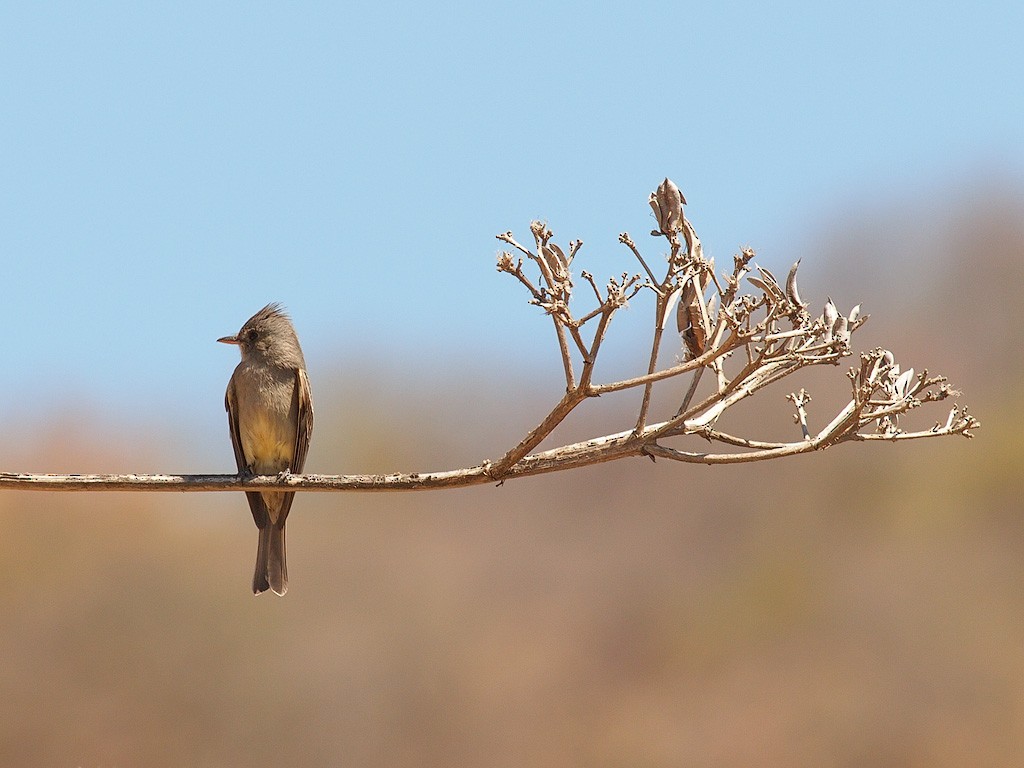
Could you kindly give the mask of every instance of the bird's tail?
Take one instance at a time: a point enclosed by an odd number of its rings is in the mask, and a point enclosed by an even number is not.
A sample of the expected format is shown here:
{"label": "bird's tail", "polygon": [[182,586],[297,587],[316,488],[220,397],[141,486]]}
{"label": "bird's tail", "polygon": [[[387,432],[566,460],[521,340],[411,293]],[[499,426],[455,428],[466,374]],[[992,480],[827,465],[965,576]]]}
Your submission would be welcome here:
{"label": "bird's tail", "polygon": [[253,585],[254,594],[259,594],[269,589],[279,596],[286,593],[288,580],[287,573],[285,543],[285,529],[283,523],[279,527],[271,522],[259,530],[259,541]]}

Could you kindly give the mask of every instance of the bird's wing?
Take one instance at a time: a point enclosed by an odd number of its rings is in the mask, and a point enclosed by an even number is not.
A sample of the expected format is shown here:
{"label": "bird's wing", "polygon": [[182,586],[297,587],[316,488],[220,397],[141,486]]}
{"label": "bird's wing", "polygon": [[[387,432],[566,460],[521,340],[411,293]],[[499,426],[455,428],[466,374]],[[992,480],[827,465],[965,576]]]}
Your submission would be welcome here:
{"label": "bird's wing", "polygon": [[[239,474],[248,474],[251,470],[243,452],[238,419],[238,408],[234,390],[234,377],[231,378],[225,396],[225,407],[228,415],[229,429],[237,467]],[[265,528],[269,523],[269,515],[260,492],[247,492],[246,496],[255,522],[258,528]]]}
{"label": "bird's wing", "polygon": [[313,427],[313,407],[308,377],[304,369],[298,367],[295,371],[295,396],[297,403],[297,420],[296,439],[291,466],[291,471],[297,473],[302,471],[307,455]]}
{"label": "bird's wing", "polygon": [[[300,368],[296,368],[293,395],[297,413],[296,438],[290,469],[292,473],[298,474],[302,471],[308,450],[313,424],[313,411],[310,386],[306,372]],[[296,493],[291,492],[283,494],[280,507],[275,524],[279,527],[283,527]]]}

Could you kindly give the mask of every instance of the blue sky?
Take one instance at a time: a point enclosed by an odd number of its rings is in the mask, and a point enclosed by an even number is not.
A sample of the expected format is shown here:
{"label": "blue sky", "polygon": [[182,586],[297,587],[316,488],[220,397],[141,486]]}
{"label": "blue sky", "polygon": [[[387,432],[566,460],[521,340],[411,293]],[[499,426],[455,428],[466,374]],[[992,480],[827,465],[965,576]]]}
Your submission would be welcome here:
{"label": "blue sky", "polygon": [[511,228],[526,237],[530,218],[546,218],[563,241],[582,236],[596,275],[632,269],[615,238],[624,229],[640,237],[651,228],[645,196],[667,174],[681,185],[707,250],[725,258],[740,244],[754,244],[767,264],[787,262],[789,244],[848,201],[893,194],[914,195],[982,167],[1024,179],[1023,13],[1021,4],[857,3],[606,4],[489,3],[175,3],[5,4],[0,16],[0,227],[7,366],[0,383],[0,423],[79,402],[102,411],[158,405],[222,429],[221,398],[237,352],[214,342],[270,300],[283,301],[295,317],[312,371],[338,371],[347,360],[371,353],[406,363],[410,374],[490,359],[506,364],[547,360],[550,350],[535,343],[536,314],[508,279],[494,273],[495,233]]}

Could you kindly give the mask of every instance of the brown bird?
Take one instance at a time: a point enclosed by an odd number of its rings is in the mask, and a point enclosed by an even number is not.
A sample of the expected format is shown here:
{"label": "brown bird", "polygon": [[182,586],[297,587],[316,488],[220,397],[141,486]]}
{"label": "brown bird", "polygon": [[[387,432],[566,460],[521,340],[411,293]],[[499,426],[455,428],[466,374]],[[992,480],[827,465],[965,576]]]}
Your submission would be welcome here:
{"label": "brown bird", "polygon": [[[289,317],[277,303],[267,305],[247,321],[236,335],[220,338],[220,342],[239,346],[242,358],[232,375],[227,388],[225,403],[237,467],[240,475],[262,475],[300,473],[304,465],[313,426],[313,410],[310,388],[301,347]],[[260,534],[253,585],[254,595],[270,589],[279,596],[285,594],[288,583],[285,544],[285,524],[295,492],[245,492]]]}

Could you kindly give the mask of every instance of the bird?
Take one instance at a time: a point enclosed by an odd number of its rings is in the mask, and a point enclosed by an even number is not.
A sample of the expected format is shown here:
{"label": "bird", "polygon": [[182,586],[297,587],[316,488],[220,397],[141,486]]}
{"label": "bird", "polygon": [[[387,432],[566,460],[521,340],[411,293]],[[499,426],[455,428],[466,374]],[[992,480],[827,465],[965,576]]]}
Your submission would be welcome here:
{"label": "bird", "polygon": [[[244,476],[301,473],[305,462],[313,427],[313,404],[303,354],[290,317],[279,303],[271,303],[261,309],[243,324],[236,335],[219,338],[218,342],[239,346],[241,358],[228,383],[225,399],[230,435],[239,474]],[[296,492],[264,491],[246,491],[247,500],[259,533],[257,556],[252,588],[255,595],[270,590],[279,595],[285,595],[288,584],[285,543],[285,524]]]}

